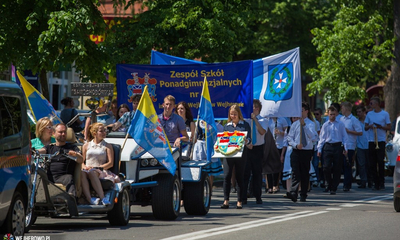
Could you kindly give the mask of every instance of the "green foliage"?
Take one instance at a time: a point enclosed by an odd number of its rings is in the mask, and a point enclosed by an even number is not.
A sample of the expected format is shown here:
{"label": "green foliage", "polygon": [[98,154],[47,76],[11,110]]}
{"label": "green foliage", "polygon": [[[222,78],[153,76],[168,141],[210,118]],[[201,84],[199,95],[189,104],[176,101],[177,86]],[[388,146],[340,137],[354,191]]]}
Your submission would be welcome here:
{"label": "green foliage", "polygon": [[99,4],[99,0],[2,0],[0,7],[0,50],[1,54],[0,58],[0,69],[6,69],[12,62],[19,69],[29,69],[36,73],[44,69],[48,71],[56,71],[61,67],[74,63],[77,71],[81,71],[86,75],[90,76],[92,80],[104,81],[103,68],[107,60],[105,52],[89,39],[89,34],[100,34],[104,32],[106,27],[101,15],[97,8]]}
{"label": "green foliage", "polygon": [[[104,45],[112,59],[110,70],[118,63],[139,63],[148,64],[150,60],[150,53],[152,49],[172,55],[190,59],[199,58],[203,61],[211,63],[261,58],[297,47],[301,49],[302,65],[304,69],[316,65],[315,56],[317,52],[311,42],[312,37],[310,30],[323,24],[334,16],[334,12],[328,2],[317,2],[313,0],[292,0],[281,2],[273,0],[264,1],[258,0],[245,1],[241,0],[228,1],[214,0],[161,0],[155,1],[143,1],[148,10],[133,17],[135,20],[126,20],[120,25],[114,26],[107,35]],[[124,0],[114,0],[120,4]],[[131,4],[136,1],[127,1]]]}
{"label": "green foliage", "polygon": [[378,11],[374,11],[371,15],[366,15],[366,10],[361,4],[355,8],[344,7],[338,12],[332,28],[326,26],[321,28],[316,28],[311,31],[315,36],[313,42],[322,56],[317,58],[318,68],[314,68],[307,71],[313,78],[313,82],[307,85],[307,89],[312,94],[326,90],[325,100],[330,100],[336,102],[340,102],[345,100],[350,101],[358,99],[364,99],[366,82],[377,82],[384,79],[388,75],[387,68],[390,64],[391,57],[393,57],[393,47],[394,39],[389,38],[385,38],[387,32],[385,28],[386,24],[384,19]]}

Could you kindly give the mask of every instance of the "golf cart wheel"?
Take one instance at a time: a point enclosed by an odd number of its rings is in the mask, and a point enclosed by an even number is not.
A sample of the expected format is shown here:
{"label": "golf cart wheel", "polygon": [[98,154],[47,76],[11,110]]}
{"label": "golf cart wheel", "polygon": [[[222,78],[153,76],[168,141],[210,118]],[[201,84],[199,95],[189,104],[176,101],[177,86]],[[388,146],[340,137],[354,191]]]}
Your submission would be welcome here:
{"label": "golf cart wheel", "polygon": [[169,174],[159,174],[156,178],[159,186],[153,187],[152,208],[153,214],[156,219],[167,220],[173,220],[177,218],[179,214],[180,210],[181,190],[181,185],[179,180],[176,175],[172,176],[173,175]]}
{"label": "golf cart wheel", "polygon": [[125,226],[129,223],[130,215],[130,204],[129,193],[127,189],[126,188],[119,194],[118,199],[118,201],[114,206],[112,210],[107,213],[107,216],[110,224],[114,226]]}
{"label": "golf cart wheel", "polygon": [[206,215],[209,211],[211,200],[211,192],[212,190],[210,182],[210,176],[205,172],[201,172],[201,180],[198,182],[185,182],[184,185],[185,190],[184,191],[184,207],[187,214],[192,215]]}

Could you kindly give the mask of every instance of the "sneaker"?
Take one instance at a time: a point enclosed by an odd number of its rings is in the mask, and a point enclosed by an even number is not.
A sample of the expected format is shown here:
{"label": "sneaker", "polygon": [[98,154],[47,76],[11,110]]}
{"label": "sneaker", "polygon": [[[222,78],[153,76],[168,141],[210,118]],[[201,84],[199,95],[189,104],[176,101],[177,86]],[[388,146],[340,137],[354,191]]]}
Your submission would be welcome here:
{"label": "sneaker", "polygon": [[90,201],[91,205],[98,205],[100,201],[100,198],[98,198],[92,197]]}
{"label": "sneaker", "polygon": [[105,205],[110,205],[111,204],[109,200],[107,198],[103,198],[102,200],[102,204]]}

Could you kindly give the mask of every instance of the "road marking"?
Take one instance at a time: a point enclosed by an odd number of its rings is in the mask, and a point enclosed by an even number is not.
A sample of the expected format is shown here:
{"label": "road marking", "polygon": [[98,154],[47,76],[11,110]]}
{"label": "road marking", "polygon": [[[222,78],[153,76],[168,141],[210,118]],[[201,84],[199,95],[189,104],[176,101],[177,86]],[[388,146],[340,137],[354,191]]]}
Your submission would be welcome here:
{"label": "road marking", "polygon": [[179,235],[167,238],[164,238],[164,240],[170,240],[174,239],[175,240],[180,239],[191,240],[200,239],[232,232],[248,229],[276,223],[287,221],[300,218],[312,216],[321,214],[329,212],[327,211],[320,211],[316,212],[308,211],[303,211],[301,212],[295,213],[278,216],[259,220],[230,225],[228,226],[210,229]]}
{"label": "road marking", "polygon": [[[238,231],[246,229],[249,229],[281,222],[293,220],[295,219],[313,216],[329,212],[330,211],[338,211],[343,208],[327,208],[326,210],[314,212],[312,211],[305,211],[289,214],[272,217],[269,218],[252,221],[220,227],[216,228],[193,232],[185,234],[174,236],[167,238],[162,239],[165,240],[177,240],[181,239],[190,240],[201,239],[209,237]],[[342,207],[354,207],[359,206],[365,204],[371,204],[386,200],[393,198],[393,194],[388,194],[386,195],[373,197],[361,200],[357,200],[339,205]]]}

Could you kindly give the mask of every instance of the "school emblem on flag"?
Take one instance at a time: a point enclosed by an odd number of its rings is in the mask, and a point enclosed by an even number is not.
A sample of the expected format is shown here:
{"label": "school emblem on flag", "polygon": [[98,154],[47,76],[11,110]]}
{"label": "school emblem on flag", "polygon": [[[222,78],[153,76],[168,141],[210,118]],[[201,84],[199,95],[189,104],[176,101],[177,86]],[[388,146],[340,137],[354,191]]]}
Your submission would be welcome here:
{"label": "school emblem on flag", "polygon": [[289,63],[274,65],[268,65],[268,84],[267,89],[264,96],[265,100],[271,100],[276,102],[284,100],[288,100],[292,98],[293,94],[293,65],[290,61]]}
{"label": "school emblem on flag", "polygon": [[243,147],[245,138],[245,134],[237,131],[232,132],[234,133],[229,132],[225,132],[218,134],[217,135],[217,140],[214,149],[224,155],[230,155],[238,151]]}

